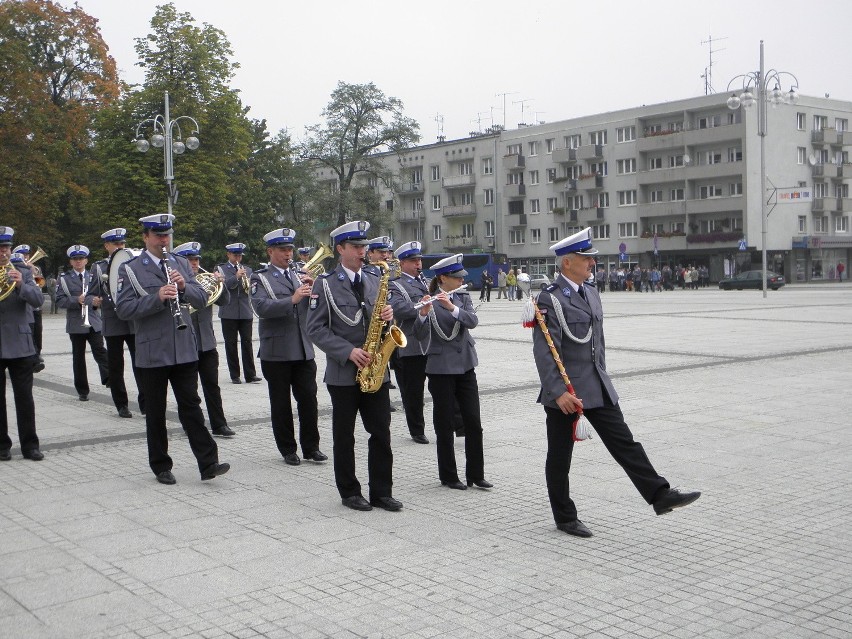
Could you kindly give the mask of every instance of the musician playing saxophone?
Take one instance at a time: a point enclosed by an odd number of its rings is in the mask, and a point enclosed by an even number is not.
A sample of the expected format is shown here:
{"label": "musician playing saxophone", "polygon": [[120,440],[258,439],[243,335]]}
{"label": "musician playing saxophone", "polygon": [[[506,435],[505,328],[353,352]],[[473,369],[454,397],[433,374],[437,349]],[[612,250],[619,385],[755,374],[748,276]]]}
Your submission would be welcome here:
{"label": "musician playing saxophone", "polygon": [[[339,264],[330,272],[318,278],[312,288],[307,320],[308,335],[314,344],[327,354],[325,381],[332,402],[332,425],[335,479],[343,504],[350,509],[365,511],[378,507],[391,511],[399,511],[403,505],[392,496],[392,470],[393,458],[390,441],[390,404],[387,372],[384,373],[384,382],[377,392],[364,392],[356,381],[356,373],[370,365],[371,354],[363,350],[380,290],[380,279],[361,268],[366,249],[369,224],[365,221],[355,221],[343,225],[331,232],[332,243],[340,257]],[[368,447],[369,501],[365,499],[355,472],[354,431],[356,417],[359,412],[369,436]],[[380,312],[380,319],[388,323],[393,320],[393,308],[386,302]]]}

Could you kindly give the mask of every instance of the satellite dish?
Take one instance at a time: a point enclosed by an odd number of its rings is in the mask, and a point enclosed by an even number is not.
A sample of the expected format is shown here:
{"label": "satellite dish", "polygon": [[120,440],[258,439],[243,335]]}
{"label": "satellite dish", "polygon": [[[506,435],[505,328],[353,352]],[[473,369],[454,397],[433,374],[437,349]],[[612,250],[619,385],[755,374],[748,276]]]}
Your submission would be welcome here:
{"label": "satellite dish", "polygon": [[816,158],[814,154],[810,154],[808,157],[808,161],[809,165],[813,166],[816,165]]}
{"label": "satellite dish", "polygon": [[683,157],[684,164],[690,164],[691,162],[691,158],[688,154],[684,154]]}

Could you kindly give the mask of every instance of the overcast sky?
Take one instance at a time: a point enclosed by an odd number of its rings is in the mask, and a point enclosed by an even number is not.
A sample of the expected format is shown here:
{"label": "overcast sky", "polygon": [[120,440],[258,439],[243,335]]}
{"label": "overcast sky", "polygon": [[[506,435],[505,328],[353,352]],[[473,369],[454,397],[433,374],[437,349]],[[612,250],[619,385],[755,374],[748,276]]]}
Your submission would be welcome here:
{"label": "overcast sky", "polygon": [[[263,0],[174,0],[178,10],[191,13],[199,26],[206,22],[225,32],[241,66],[233,82],[253,118],[266,118],[270,132],[286,128],[296,140],[303,138],[304,126],[321,122],[321,113],[338,81],[357,83],[374,82],[384,93],[402,99],[407,114],[419,122],[423,143],[433,142],[438,134],[437,114],[441,114],[447,139],[463,137],[494,122],[514,129],[519,122],[550,121],[703,95],[710,48],[706,41],[713,36],[712,88],[722,94],[733,76],[759,69],[759,40],[765,41],[766,67],[795,73],[802,94],[852,100],[852,41],[849,37],[852,5],[848,0],[704,0],[589,1],[551,0],[428,0],[420,2],[381,0],[302,2]],[[100,20],[99,25],[124,80],[136,84],[144,79],[133,48],[134,38],[146,36],[158,1],[77,0],[85,11]]]}

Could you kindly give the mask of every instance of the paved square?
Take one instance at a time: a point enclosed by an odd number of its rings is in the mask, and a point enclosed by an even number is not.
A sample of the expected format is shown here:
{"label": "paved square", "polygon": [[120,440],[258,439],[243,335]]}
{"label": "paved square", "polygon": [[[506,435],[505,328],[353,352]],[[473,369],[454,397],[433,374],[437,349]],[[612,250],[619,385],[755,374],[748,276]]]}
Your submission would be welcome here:
{"label": "paved square", "polygon": [[[0,464],[0,637],[183,637],[414,638],[451,637],[849,637],[852,624],[852,286],[788,286],[764,299],[760,292],[712,290],[603,294],[608,362],[628,422],[660,473],[676,485],[704,491],[694,506],[657,518],[597,439],[576,445],[572,473],[572,495],[594,538],[577,540],[554,529],[544,482],[545,433],[529,330],[519,325],[520,303],[494,300],[481,306],[477,340],[487,476],[495,490],[449,491],[438,482],[434,445],[416,445],[408,437],[397,391],[392,391],[395,496],[406,505],[401,513],[349,511],[340,504],[330,463],[286,466],[273,445],[266,384],[233,386],[220,374],[226,415],[238,436],[218,441],[221,460],[233,464],[229,474],[203,484],[170,402],[171,448],[178,485],[160,486],[147,466],[143,418],[119,419],[89,357],[92,402],[79,403],[71,381],[71,354],[62,316],[45,314],[45,371],[36,376],[37,425],[46,459],[38,464],[22,459],[16,445],[13,461]],[[320,383],[321,449],[331,454],[329,397]],[[358,425],[357,458],[361,479],[366,480],[366,435]],[[11,390],[6,387],[11,435],[17,443]],[[321,378],[325,356],[317,353]]]}

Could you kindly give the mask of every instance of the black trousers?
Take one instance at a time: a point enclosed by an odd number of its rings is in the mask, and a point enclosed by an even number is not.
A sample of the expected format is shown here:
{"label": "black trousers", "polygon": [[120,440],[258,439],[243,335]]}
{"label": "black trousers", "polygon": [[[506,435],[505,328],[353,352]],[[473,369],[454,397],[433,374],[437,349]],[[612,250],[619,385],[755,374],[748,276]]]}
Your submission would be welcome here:
{"label": "black trousers", "polygon": [[75,389],[79,395],[88,395],[90,391],[87,372],[86,357],[86,344],[88,343],[99,370],[101,383],[105,385],[110,381],[109,374],[109,369],[106,350],[104,346],[102,334],[90,328],[88,333],[75,333],[69,334],[72,345],[73,373]]}
{"label": "black trousers", "polygon": [[303,454],[307,455],[315,452],[319,449],[318,412],[316,375],[317,369],[315,361],[312,359],[297,361],[273,361],[261,360],[261,370],[267,382],[270,401],[272,430],[277,447],[282,456],[289,454],[296,453],[297,449],[291,400],[291,393],[296,400],[299,419],[299,440]]}
{"label": "black trousers", "polygon": [[238,354],[237,343],[239,338],[243,370],[246,381],[256,377],[256,371],[252,346],[252,330],[253,320],[249,319],[240,320],[232,319],[221,319],[223,336],[227,363],[231,379],[239,379],[241,374],[240,361]]}
{"label": "black trousers", "polygon": [[412,437],[425,434],[424,401],[427,356],[419,355],[415,356],[401,357],[396,358],[395,372],[401,395],[408,428]]}
{"label": "black trousers", "polygon": [[219,358],[217,349],[199,352],[198,373],[203,393],[211,428],[214,430],[223,428],[227,426],[227,421],[224,414],[221,391],[218,380]]}
{"label": "black trousers", "polygon": [[36,350],[36,356],[41,357],[42,346],[43,340],[42,341],[43,329],[42,313],[41,310],[35,310],[33,314],[34,321],[32,327],[33,342]]}
{"label": "black trousers", "polygon": [[[668,482],[656,472],[641,444],[635,441],[631,432],[625,421],[620,407],[616,404],[592,409],[586,409],[584,413],[610,454],[624,470],[644,499],[651,504],[659,490],[670,487]],[[577,519],[577,508],[569,495],[569,473],[574,443],[571,429],[575,415],[565,415],[560,409],[545,407],[548,444],[545,473],[552,512],[556,523],[566,523]]]}
{"label": "black trousers", "polygon": [[145,402],[135,362],[135,337],[132,333],[122,335],[105,337],[110,385],[110,389],[115,408],[127,407],[129,402],[124,377],[124,345],[126,344],[130,355],[132,368],[138,391],[137,400],[141,410],[145,410]]}
{"label": "black trousers", "polygon": [[356,477],[354,449],[355,442],[354,433],[356,417],[359,412],[365,429],[369,433],[368,446],[368,469],[370,498],[387,497],[392,496],[392,474],[393,456],[390,443],[390,405],[388,384],[384,384],[376,393],[363,393],[358,385],[346,386],[327,386],[332,402],[332,423],[334,470],[337,488],[342,498],[361,494],[361,485]]}
{"label": "black trousers", "polygon": [[459,481],[454,449],[454,417],[456,409],[460,409],[465,432],[466,480],[471,481],[484,479],[483,431],[481,425],[479,394],[475,368],[459,375],[429,375],[429,389],[433,402],[433,424],[436,436],[439,480],[446,483]]}
{"label": "black trousers", "polygon": [[16,413],[18,433],[22,452],[26,453],[39,447],[39,440],[36,433],[34,403],[32,390],[33,386],[33,360],[31,357],[0,359],[0,450],[10,450],[12,443],[8,433],[8,426],[6,402],[6,370],[8,369],[13,391]]}
{"label": "black trousers", "polygon": [[146,399],[146,432],[150,467],[155,474],[172,469],[173,463],[168,453],[168,437],[166,425],[166,406],[168,387],[170,383],[177,403],[179,419],[188,439],[200,471],[218,461],[218,450],[216,442],[206,427],[197,390],[198,374],[197,361],[184,364],[152,368],[139,368],[139,376]]}

